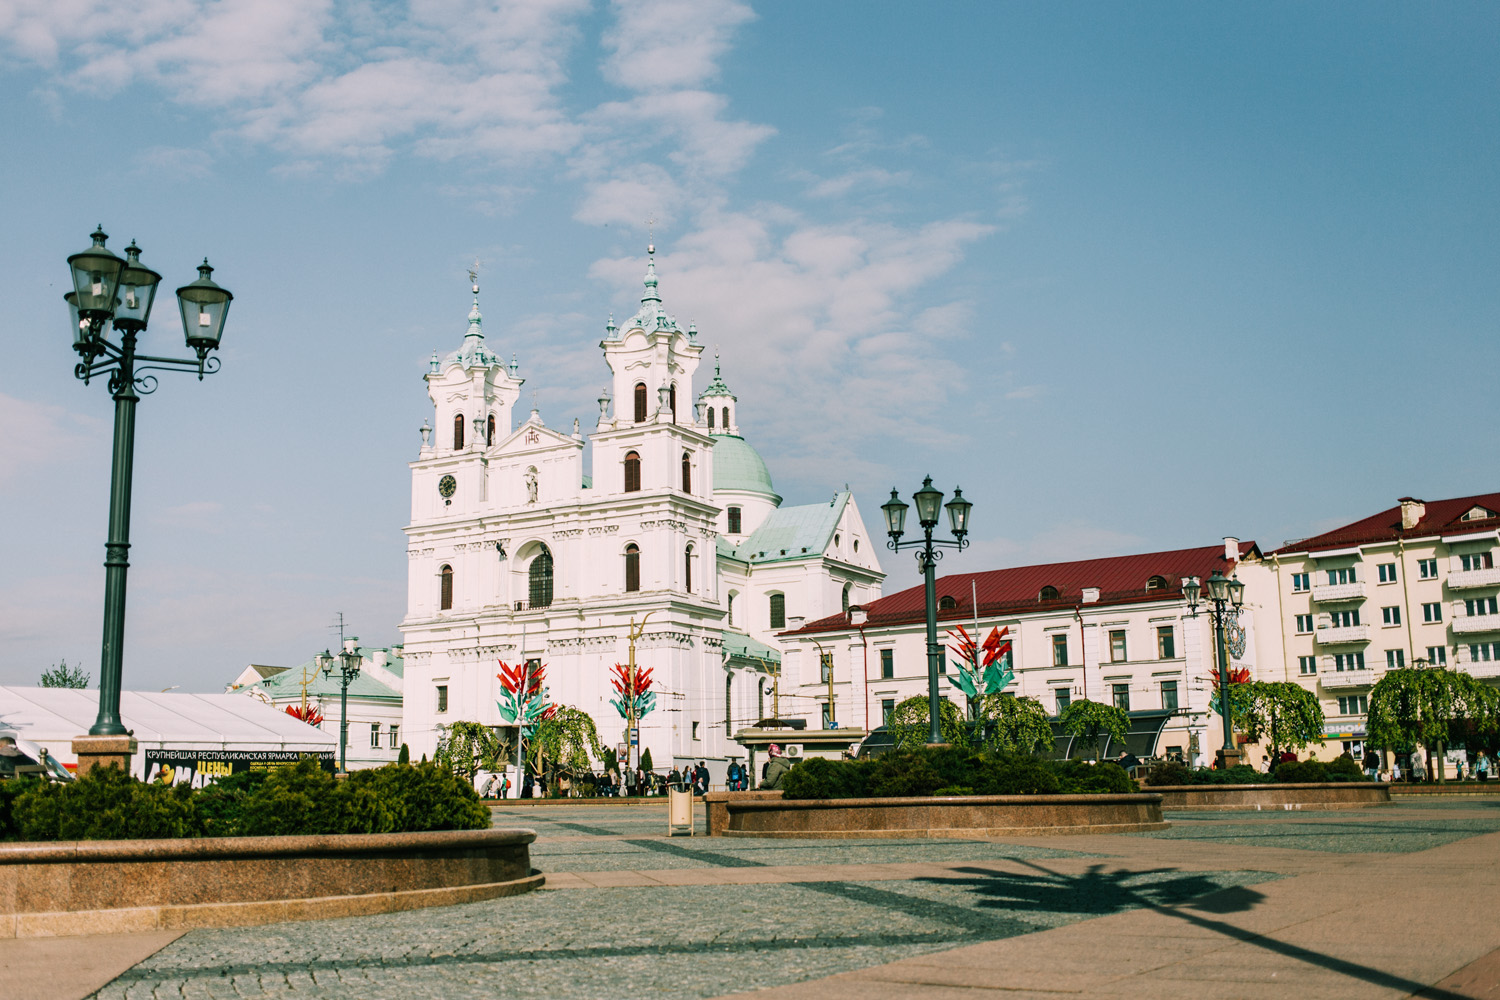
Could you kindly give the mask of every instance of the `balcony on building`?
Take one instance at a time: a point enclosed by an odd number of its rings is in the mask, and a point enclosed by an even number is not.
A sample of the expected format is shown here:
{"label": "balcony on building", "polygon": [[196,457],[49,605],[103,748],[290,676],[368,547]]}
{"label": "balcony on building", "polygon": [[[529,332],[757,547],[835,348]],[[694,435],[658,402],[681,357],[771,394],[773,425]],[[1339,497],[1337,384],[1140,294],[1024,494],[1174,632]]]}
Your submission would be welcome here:
{"label": "balcony on building", "polygon": [[1500,614],[1487,614],[1485,615],[1459,615],[1454,617],[1451,623],[1452,631],[1457,634],[1468,634],[1500,631]]}
{"label": "balcony on building", "polygon": [[1370,669],[1361,670],[1331,671],[1319,674],[1319,681],[1326,690],[1339,689],[1369,687],[1374,685],[1379,678],[1380,672]]}
{"label": "balcony on building", "polygon": [[1312,601],[1322,603],[1361,600],[1365,598],[1365,583],[1361,581],[1348,583],[1315,585],[1312,589]]}
{"label": "balcony on building", "polygon": [[1320,629],[1315,633],[1316,641],[1321,645],[1366,642],[1370,639],[1370,626],[1365,624],[1351,626],[1333,627]]}
{"label": "balcony on building", "polygon": [[1478,662],[1467,662],[1459,664],[1460,669],[1474,677],[1481,678],[1493,678],[1500,677],[1500,661],[1480,661]]}
{"label": "balcony on building", "polygon": [[1500,586],[1500,566],[1479,569],[1465,570],[1448,573],[1447,584],[1449,588],[1454,590]]}

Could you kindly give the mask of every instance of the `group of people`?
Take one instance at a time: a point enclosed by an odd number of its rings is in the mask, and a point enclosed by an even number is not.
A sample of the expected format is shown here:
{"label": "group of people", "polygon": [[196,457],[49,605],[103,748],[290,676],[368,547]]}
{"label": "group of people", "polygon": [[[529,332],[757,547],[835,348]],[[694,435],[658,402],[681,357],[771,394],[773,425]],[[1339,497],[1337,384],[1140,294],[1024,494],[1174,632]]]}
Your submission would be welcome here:
{"label": "group of people", "polygon": [[[1429,767],[1426,754],[1419,749],[1412,752],[1404,768],[1399,756],[1393,755],[1391,767],[1387,769],[1384,765],[1380,751],[1371,747],[1366,749],[1362,763],[1363,769],[1370,777],[1388,781],[1424,782],[1437,777],[1435,767]],[[1487,782],[1491,774],[1500,773],[1500,762],[1481,750],[1458,760],[1448,760],[1452,767],[1450,775],[1452,780],[1461,781],[1466,779]]]}
{"label": "group of people", "polygon": [[[537,797],[540,783],[542,796],[554,793],[561,797],[587,797],[654,796],[663,795],[671,788],[687,788],[700,797],[708,792],[711,780],[706,760],[680,767],[674,766],[665,774],[639,768],[625,768],[623,775],[617,765],[608,766],[602,772],[576,772],[560,765],[546,766],[540,776],[528,769],[522,779],[520,797],[526,799]],[[778,789],[792,763],[778,744],[768,746],[766,762],[762,765],[758,786],[751,766],[731,759],[726,774],[726,788],[730,791],[746,791],[752,788]],[[512,782],[508,773],[489,774],[478,788],[482,799],[504,799],[510,797]]]}

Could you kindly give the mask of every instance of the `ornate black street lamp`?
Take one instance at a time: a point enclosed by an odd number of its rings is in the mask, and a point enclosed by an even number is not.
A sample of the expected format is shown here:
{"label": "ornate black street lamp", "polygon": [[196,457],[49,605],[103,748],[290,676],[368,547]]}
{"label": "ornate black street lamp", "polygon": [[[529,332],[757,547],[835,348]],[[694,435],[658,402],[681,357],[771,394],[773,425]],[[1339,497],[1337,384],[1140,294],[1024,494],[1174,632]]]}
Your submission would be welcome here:
{"label": "ornate black street lamp", "polygon": [[[1208,580],[1208,612],[1214,624],[1218,664],[1220,699],[1220,710],[1223,722],[1224,742],[1219,754],[1221,768],[1232,766],[1231,757],[1238,758],[1239,752],[1233,742],[1230,693],[1229,666],[1228,629],[1237,623],[1244,597],[1245,584],[1236,578],[1226,578],[1216,570]],[[1189,615],[1195,617],[1203,588],[1196,577],[1187,577],[1182,580],[1183,595],[1189,606]]]}
{"label": "ornate black street lamp", "polygon": [[[83,360],[75,366],[75,375],[87,384],[95,376],[108,373],[108,387],[115,401],[115,411],[108,539],[106,546],[106,588],[100,674],[100,706],[89,736],[123,736],[128,734],[119,717],[136,403],[140,396],[155,391],[157,378],[139,373],[154,370],[195,370],[200,378],[219,369],[220,361],[208,354],[218,347],[232,294],[211,281],[212,269],[204,259],[197,280],[177,290],[187,347],[195,353],[195,360],[138,355],[135,342],[146,327],[161,275],[140,263],[140,249],[132,241],[123,260],[105,247],[107,236],[99,227],[92,235],[92,246],[68,257],[74,291],[64,295],[71,311],[73,346]],[[118,336],[118,344],[105,337],[105,326],[111,323]]]}
{"label": "ornate black street lamp", "polygon": [[[887,546],[895,552],[907,547],[917,549],[918,568],[924,575],[926,612],[930,732],[928,743],[943,743],[940,726],[939,670],[943,653],[937,639],[936,624],[937,602],[935,580],[935,562],[942,557],[941,547],[951,547],[961,550],[968,545],[969,516],[973,505],[962,497],[961,489],[955,488],[953,499],[943,505],[943,493],[932,486],[931,476],[926,476],[922,489],[912,495],[917,507],[918,520],[924,534],[922,539],[901,543],[908,505],[900,500],[897,490],[893,487],[890,500],[881,507],[890,539]],[[939,523],[939,507],[947,511],[953,540],[933,539],[933,530]]]}
{"label": "ornate black street lamp", "polygon": [[347,694],[349,686],[361,673],[361,657],[353,639],[345,641],[339,654],[332,654],[326,650],[315,658],[315,662],[326,678],[333,679],[336,669],[341,679],[339,762],[339,771],[347,773],[346,750],[348,733]]}

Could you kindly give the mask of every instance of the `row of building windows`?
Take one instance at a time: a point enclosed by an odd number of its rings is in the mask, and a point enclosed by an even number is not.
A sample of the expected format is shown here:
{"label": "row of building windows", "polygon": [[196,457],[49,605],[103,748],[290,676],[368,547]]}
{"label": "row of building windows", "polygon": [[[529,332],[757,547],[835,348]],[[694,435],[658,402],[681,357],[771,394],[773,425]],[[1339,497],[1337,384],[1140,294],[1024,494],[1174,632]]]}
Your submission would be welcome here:
{"label": "row of building windows", "polygon": [[[1126,629],[1117,629],[1108,631],[1109,662],[1119,663],[1129,661],[1129,656]],[[1175,646],[1175,627],[1169,625],[1156,627],[1157,659],[1173,659],[1177,657]],[[1053,666],[1068,666],[1068,638],[1066,634],[1060,633],[1052,635]]]}
{"label": "row of building windows", "polygon": [[[1500,613],[1500,603],[1495,596],[1468,599],[1464,601],[1465,613],[1469,616],[1492,615]],[[1331,627],[1347,627],[1360,625],[1360,614],[1358,609],[1329,612]],[[1441,602],[1425,602],[1421,606],[1424,623],[1441,623],[1443,619]],[[1315,616],[1311,614],[1296,614],[1294,618],[1296,633],[1307,634],[1315,631]],[[1383,625],[1398,626],[1402,623],[1401,606],[1386,606],[1381,608]]]}
{"label": "row of building windows", "polygon": [[[1461,571],[1468,571],[1494,568],[1493,552],[1487,551],[1478,553],[1464,554],[1458,557]],[[1354,567],[1325,570],[1328,585],[1349,584],[1359,582]],[[1419,579],[1432,580],[1438,578],[1438,560],[1434,558],[1417,559]],[[1397,565],[1393,563],[1376,564],[1377,580],[1382,584],[1397,582]],[[1305,592],[1311,590],[1311,572],[1292,573],[1292,588],[1294,592]]]}
{"label": "row of building windows", "polygon": [[[454,415],[453,426],[453,449],[460,452],[465,446],[465,418],[461,412]],[[486,428],[486,446],[493,446],[495,442],[496,424],[494,414],[487,417]]]}
{"label": "row of building windows", "polygon": [[[554,560],[549,550],[544,547],[528,566],[528,609],[548,608],[554,599]],[[624,550],[625,591],[632,592],[641,590],[640,565],[640,548],[632,542]],[[446,564],[440,568],[440,610],[450,610],[453,605],[453,584],[454,570]],[[690,545],[685,549],[684,564],[684,590],[693,590],[693,567],[694,547]],[[780,625],[776,624],[777,608],[776,599],[784,599],[781,594],[772,595],[772,611],[773,627],[784,627],[784,604],[782,605]]]}
{"label": "row of building windows", "polygon": [[[371,724],[369,748],[376,749],[381,748],[382,725],[378,722]],[[397,749],[399,745],[399,723],[390,723],[388,730],[388,745],[390,749]],[[446,700],[446,688],[444,688],[444,697]]]}
{"label": "row of building windows", "polygon": [[[642,490],[642,461],[638,452],[630,451],[625,456],[623,462],[624,481],[623,492],[636,492]],[[692,493],[692,457],[690,452],[684,452],[681,459],[681,490],[685,493]],[[737,514],[739,508],[731,508]]]}

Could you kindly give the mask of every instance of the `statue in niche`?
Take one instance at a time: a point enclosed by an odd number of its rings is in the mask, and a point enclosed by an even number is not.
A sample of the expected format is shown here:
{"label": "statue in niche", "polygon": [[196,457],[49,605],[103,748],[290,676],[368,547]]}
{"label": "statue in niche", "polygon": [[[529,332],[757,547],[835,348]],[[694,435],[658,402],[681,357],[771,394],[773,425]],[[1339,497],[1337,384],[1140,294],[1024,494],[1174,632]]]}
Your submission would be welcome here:
{"label": "statue in niche", "polygon": [[525,477],[525,482],[528,499],[528,504],[535,504],[538,500],[538,480],[536,466],[528,467]]}

